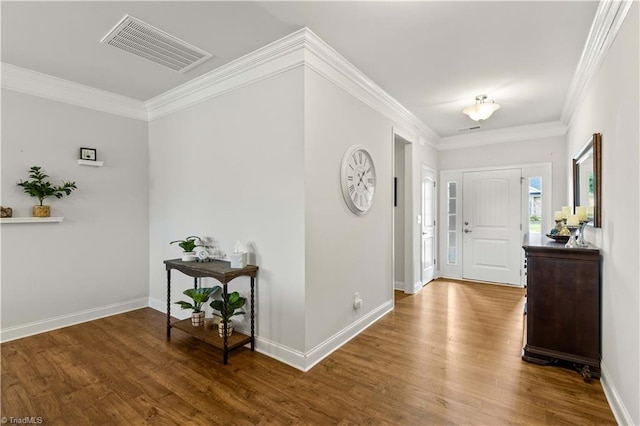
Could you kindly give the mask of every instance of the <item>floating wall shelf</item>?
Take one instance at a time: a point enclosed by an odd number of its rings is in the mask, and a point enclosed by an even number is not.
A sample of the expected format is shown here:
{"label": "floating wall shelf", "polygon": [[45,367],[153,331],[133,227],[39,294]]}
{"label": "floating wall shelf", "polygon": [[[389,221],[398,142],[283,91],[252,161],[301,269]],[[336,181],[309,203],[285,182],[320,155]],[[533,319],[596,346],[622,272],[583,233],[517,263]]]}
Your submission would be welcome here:
{"label": "floating wall shelf", "polygon": [[0,223],[47,223],[54,223],[63,221],[64,217],[46,217],[42,218],[34,217],[13,217],[9,218],[0,218]]}
{"label": "floating wall shelf", "polygon": [[77,159],[78,165],[90,166],[97,167],[102,167],[104,163],[103,161],[97,161]]}

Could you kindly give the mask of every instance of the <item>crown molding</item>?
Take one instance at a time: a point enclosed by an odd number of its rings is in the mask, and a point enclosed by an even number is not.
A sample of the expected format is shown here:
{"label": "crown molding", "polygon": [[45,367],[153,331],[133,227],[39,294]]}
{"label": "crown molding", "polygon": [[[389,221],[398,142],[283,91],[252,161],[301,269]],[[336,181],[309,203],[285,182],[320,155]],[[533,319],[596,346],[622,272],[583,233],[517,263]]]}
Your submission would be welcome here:
{"label": "crown molding", "polygon": [[204,101],[302,66],[306,66],[385,116],[414,136],[414,139],[435,148],[440,138],[436,133],[336,51],[306,27],[188,82],[144,102],[8,64],[2,62],[2,87],[11,90],[127,117],[147,121],[151,121]]}
{"label": "crown molding", "polygon": [[304,28],[263,47],[184,84],[153,98],[146,102],[151,121],[209,99],[213,98],[298,67],[305,66],[314,71],[416,135],[416,139],[422,140],[435,147],[435,143],[439,140],[439,136],[414,115],[310,30]]}
{"label": "crown molding", "polygon": [[441,137],[430,128],[351,63],[309,29],[304,28],[306,53],[305,65],[371,107],[401,126],[408,131],[414,134],[414,139],[419,140],[421,144],[427,144],[435,148]]}
{"label": "crown molding", "polygon": [[548,122],[530,125],[518,126],[494,130],[483,131],[479,132],[441,138],[437,146],[437,150],[449,150],[509,142],[513,142],[538,139],[550,137],[563,136],[567,133],[568,127],[559,121]]}
{"label": "crown molding", "polygon": [[139,120],[147,121],[148,115],[143,102],[137,100],[59,78],[2,62],[1,64],[2,70],[2,88],[23,93],[96,110]]}
{"label": "crown molding", "polygon": [[149,100],[145,104],[148,110],[150,121],[154,120],[209,99],[213,98],[303,65],[304,61],[304,29],[295,32],[196,78]]}
{"label": "crown molding", "polygon": [[629,0],[601,0],[599,4],[586,42],[571,83],[569,89],[561,115],[561,121],[565,126],[569,127],[581,102],[586,94],[587,88],[602,64],[618,32],[622,26],[625,18],[633,3]]}

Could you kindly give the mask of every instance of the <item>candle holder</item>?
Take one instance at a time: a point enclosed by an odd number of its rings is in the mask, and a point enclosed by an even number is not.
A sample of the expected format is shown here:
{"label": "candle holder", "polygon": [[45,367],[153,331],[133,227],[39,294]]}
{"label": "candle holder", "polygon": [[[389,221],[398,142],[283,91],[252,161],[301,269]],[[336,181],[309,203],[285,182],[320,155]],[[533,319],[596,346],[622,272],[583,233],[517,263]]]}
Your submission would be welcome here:
{"label": "candle holder", "polygon": [[578,237],[576,243],[578,247],[588,247],[589,243],[585,240],[584,235],[584,229],[588,222],[589,221],[580,221],[580,224],[578,233]]}
{"label": "candle holder", "polygon": [[565,245],[566,248],[575,248],[579,247],[575,237],[576,233],[580,226],[568,225],[566,227],[570,232],[570,238],[566,244]]}

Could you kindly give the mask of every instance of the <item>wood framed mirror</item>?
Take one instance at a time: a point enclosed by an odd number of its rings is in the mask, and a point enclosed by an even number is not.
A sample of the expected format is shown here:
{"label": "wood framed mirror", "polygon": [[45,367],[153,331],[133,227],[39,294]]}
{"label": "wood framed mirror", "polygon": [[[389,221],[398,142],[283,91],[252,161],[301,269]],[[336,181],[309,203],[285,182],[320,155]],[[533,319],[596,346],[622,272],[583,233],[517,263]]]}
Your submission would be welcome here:
{"label": "wood framed mirror", "polygon": [[578,206],[587,206],[588,216],[588,224],[597,228],[601,227],[601,180],[602,176],[601,169],[601,133],[595,133],[573,159],[573,186],[574,208]]}

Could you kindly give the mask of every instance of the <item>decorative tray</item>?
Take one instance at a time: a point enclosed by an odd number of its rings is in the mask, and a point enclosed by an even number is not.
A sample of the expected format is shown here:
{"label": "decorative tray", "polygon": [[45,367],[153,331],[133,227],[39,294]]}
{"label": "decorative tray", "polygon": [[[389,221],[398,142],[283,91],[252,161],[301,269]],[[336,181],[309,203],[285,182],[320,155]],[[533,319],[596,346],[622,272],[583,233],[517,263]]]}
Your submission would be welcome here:
{"label": "decorative tray", "polygon": [[565,235],[557,235],[545,234],[548,238],[552,239],[557,242],[560,243],[567,243],[570,237],[571,236]]}

